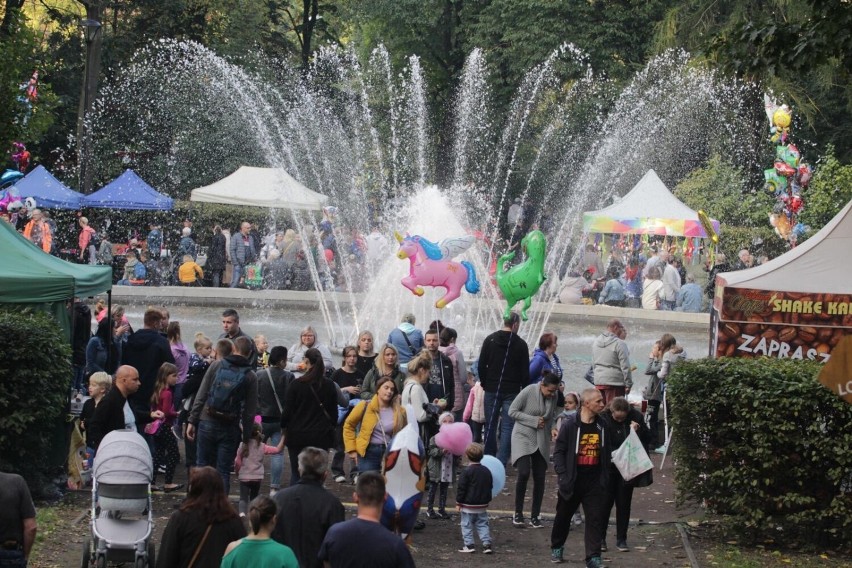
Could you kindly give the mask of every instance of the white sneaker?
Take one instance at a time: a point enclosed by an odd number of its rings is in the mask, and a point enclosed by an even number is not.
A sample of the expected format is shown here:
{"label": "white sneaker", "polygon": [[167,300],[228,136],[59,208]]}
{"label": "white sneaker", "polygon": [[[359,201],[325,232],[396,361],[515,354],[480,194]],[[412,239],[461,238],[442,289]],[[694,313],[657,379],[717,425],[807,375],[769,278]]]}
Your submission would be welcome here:
{"label": "white sneaker", "polygon": [[342,475],[339,475],[335,477],[334,480],[336,483],[342,483],[346,481],[346,477]]}

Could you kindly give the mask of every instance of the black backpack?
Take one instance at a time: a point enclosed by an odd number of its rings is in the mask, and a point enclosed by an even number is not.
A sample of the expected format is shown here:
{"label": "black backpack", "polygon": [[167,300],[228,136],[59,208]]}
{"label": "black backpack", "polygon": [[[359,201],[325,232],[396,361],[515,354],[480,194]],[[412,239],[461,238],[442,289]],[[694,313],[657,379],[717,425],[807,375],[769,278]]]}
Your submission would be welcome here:
{"label": "black backpack", "polygon": [[206,409],[208,415],[217,420],[227,422],[232,422],[240,417],[242,403],[245,399],[246,386],[246,376],[251,367],[245,366],[238,367],[225,360],[223,360],[213,379],[207,398]]}

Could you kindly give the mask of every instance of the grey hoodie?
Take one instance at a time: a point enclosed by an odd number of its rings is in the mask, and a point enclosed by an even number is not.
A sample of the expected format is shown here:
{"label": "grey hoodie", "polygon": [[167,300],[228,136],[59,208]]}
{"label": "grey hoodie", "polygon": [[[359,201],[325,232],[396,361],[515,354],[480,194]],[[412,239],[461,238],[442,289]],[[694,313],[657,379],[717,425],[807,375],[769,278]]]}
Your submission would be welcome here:
{"label": "grey hoodie", "polygon": [[608,330],[597,337],[593,345],[592,351],[594,367],[594,385],[599,386],[610,386],[632,388],[633,383],[629,353],[626,343]]}

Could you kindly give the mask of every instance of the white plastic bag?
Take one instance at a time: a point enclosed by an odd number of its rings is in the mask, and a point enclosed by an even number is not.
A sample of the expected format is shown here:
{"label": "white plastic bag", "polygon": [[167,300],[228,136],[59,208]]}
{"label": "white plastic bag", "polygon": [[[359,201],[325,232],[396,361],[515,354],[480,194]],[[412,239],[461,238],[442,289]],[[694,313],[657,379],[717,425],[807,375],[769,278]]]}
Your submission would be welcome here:
{"label": "white plastic bag", "polygon": [[649,470],[653,469],[653,465],[638,436],[635,431],[631,427],[629,436],[618,449],[612,453],[612,462],[618,469],[625,481],[628,481]]}

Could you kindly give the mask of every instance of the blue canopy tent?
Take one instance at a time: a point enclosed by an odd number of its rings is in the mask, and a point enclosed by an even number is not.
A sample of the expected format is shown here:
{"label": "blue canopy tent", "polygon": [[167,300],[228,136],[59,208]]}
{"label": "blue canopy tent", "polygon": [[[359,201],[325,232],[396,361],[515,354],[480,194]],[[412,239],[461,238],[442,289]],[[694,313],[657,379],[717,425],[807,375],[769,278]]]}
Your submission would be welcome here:
{"label": "blue canopy tent", "polygon": [[169,197],[159,193],[138,176],[133,170],[127,169],[123,174],[99,190],[83,198],[83,206],[95,208],[146,210],[173,210],[173,199]]}
{"label": "blue canopy tent", "polygon": [[40,165],[17,182],[14,186],[22,200],[27,197],[33,197],[39,208],[80,209],[83,195],[70,189],[51,174],[42,166]]}

